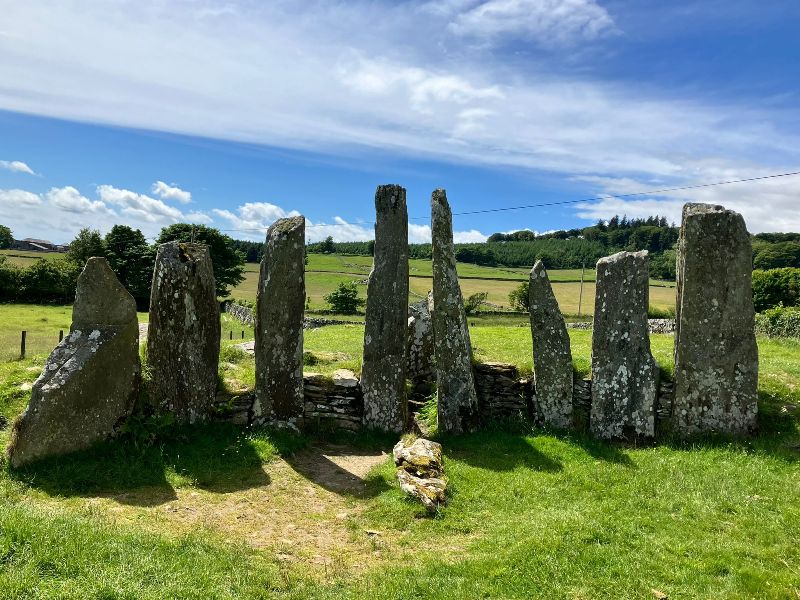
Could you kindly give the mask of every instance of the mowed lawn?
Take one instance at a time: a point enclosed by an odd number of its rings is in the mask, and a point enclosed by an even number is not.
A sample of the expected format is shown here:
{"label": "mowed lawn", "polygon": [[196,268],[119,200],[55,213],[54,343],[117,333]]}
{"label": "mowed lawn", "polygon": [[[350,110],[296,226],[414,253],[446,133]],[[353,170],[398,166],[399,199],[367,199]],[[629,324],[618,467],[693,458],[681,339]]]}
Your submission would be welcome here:
{"label": "mowed lawn", "polygon": [[[800,434],[796,406],[800,404],[800,342],[760,339],[760,435],[748,440],[705,439],[637,447],[604,443],[580,434],[550,432],[518,423],[509,430],[442,438],[450,487],[449,503],[432,519],[398,490],[390,460],[381,461],[365,476],[362,493],[337,492],[295,460],[319,445],[333,442],[355,454],[389,451],[395,438],[378,436],[304,437],[266,429],[241,430],[226,425],[186,428],[149,447],[122,440],[16,472],[0,470],[0,598],[318,598],[322,599],[579,598],[797,598],[800,594]],[[341,365],[359,370],[363,326],[331,326],[306,333],[307,371]],[[525,372],[531,371],[531,341],[528,327],[486,325],[478,319],[470,330],[477,359],[513,362]],[[40,358],[0,363],[0,413],[9,422],[22,410],[43,362]],[[589,372],[591,331],[570,331],[576,369],[581,376]],[[668,374],[672,368],[672,336],[654,335],[651,342],[656,358]],[[224,342],[222,375],[250,370],[251,359],[228,349]],[[0,443],[7,441],[8,427],[0,430]]]}

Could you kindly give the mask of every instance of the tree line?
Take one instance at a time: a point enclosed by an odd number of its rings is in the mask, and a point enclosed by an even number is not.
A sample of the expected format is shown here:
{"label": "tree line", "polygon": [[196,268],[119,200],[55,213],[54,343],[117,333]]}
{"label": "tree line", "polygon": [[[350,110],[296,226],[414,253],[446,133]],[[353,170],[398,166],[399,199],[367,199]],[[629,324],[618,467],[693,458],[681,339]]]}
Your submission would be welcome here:
{"label": "tree line", "polygon": [[157,246],[170,241],[195,242],[208,246],[212,262],[218,296],[226,297],[231,289],[243,280],[245,256],[230,237],[209,226],[186,224],[175,224],[162,229],[154,244],[150,244],[140,230],[123,225],[115,225],[104,237],[96,230],[83,228],[69,245],[69,251],[62,256],[39,259],[29,266],[21,267],[13,264],[4,256],[0,256],[0,301],[44,303],[68,303],[73,301],[77,279],[88,258],[95,256],[105,257],[120,281],[134,297],[140,310],[146,310],[149,304],[150,291]]}

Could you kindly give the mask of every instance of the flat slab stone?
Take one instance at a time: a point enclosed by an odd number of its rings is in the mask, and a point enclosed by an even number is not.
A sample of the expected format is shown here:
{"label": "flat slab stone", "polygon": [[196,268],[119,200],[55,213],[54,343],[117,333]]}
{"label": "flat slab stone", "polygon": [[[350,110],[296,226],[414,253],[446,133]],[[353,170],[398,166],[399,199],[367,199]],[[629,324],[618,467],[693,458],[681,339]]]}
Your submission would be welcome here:
{"label": "flat slab stone", "polygon": [[138,328],[135,299],[119,282],[105,259],[90,258],[78,279],[71,331],[48,357],[42,373],[33,385],[28,407],[14,425],[8,450],[10,464],[16,467],[47,457],[84,449],[99,441],[116,434],[118,425],[131,413],[137,395],[140,372],[138,348]]}
{"label": "flat slab stone", "polygon": [[361,386],[364,398],[364,426],[398,433],[404,428],[407,417],[406,376],[406,335],[408,308],[408,224],[405,189],[397,185],[378,185],[375,197],[376,219],[373,267],[368,282]]}
{"label": "flat slab stone", "polygon": [[537,419],[546,425],[561,429],[567,429],[573,426],[573,383],[574,373],[569,336],[566,326],[543,263],[537,260],[529,275],[529,301],[530,319],[533,342],[533,355]]}
{"label": "flat slab stone", "polygon": [[208,418],[216,395],[220,341],[220,316],[212,264],[207,246],[197,244],[170,242],[159,246],[156,258],[151,293],[147,347],[147,360],[151,377],[149,392],[150,401],[156,409],[173,413],[179,422],[201,421]]}
{"label": "flat slab stone", "polygon": [[750,238],[741,215],[717,205],[688,204],[684,206],[677,255],[677,293],[675,351],[675,381],[672,424],[675,431],[683,435],[707,431],[735,434],[749,434],[755,430],[757,423],[758,352],[755,335],[755,320],[752,293],[752,250]]}
{"label": "flat slab stone", "polygon": [[592,402],[590,418],[590,431],[600,438],[621,438],[654,437],[659,370],[650,350],[648,327],[649,283],[648,252],[622,252],[598,260],[592,347]]}
{"label": "flat slab stone", "polygon": [[437,374],[438,416],[438,427],[440,431],[454,433],[474,431],[479,426],[479,409],[472,367],[472,351],[462,294],[458,279],[453,242],[452,213],[444,190],[438,189],[431,194],[433,278],[433,303],[432,316],[434,331],[434,343]]}
{"label": "flat slab stone", "polygon": [[255,347],[256,378],[254,415],[265,419],[283,421],[298,425],[302,424],[303,408],[303,342],[305,291],[304,265],[305,251],[305,218],[300,216],[277,220],[268,230],[261,266],[256,308]]}

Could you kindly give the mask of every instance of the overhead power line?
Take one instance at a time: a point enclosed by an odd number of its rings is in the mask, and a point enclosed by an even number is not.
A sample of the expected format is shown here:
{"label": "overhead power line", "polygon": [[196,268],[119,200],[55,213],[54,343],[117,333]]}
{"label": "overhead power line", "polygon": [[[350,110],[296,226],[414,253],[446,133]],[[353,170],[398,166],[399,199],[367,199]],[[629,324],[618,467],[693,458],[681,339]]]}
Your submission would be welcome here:
{"label": "overhead power line", "polygon": [[[622,194],[607,194],[581,199],[549,202],[543,203],[467,211],[453,213],[453,216],[459,216],[520,210],[534,208],[590,202],[615,198],[620,199],[640,196],[661,194],[669,192],[681,191],[719,186],[800,175],[800,171],[776,174],[749,178],[683,186]],[[429,220],[430,217],[414,217],[410,220]]]}

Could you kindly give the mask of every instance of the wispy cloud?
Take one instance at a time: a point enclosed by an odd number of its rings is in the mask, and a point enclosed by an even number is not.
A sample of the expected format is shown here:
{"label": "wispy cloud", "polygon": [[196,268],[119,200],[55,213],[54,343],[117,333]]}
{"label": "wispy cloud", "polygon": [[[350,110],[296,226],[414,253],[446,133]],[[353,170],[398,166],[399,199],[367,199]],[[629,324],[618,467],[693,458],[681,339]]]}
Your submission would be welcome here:
{"label": "wispy cloud", "polygon": [[8,170],[8,171],[33,175],[37,174],[24,162],[16,160],[12,161],[0,160],[0,169]]}

